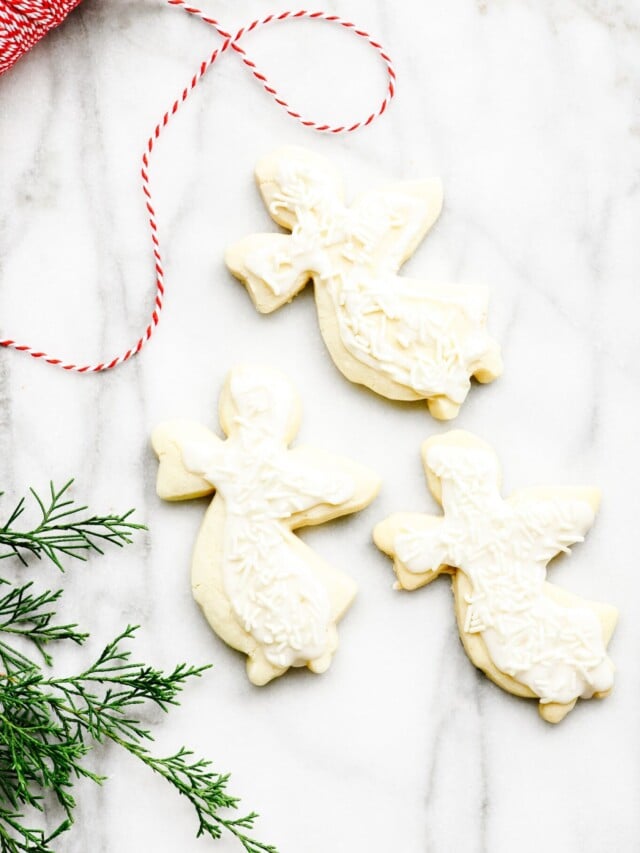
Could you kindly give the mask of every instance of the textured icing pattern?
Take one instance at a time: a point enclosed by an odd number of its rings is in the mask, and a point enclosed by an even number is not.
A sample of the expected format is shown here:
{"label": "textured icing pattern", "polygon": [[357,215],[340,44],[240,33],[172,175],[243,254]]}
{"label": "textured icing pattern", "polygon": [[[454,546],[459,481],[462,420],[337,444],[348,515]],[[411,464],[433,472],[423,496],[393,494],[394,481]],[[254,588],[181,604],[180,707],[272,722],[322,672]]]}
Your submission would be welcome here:
{"label": "textured icing pattern", "polygon": [[327,289],[342,345],[361,364],[423,398],[445,397],[457,407],[464,401],[470,386],[470,377],[490,365],[489,373],[499,374],[499,349],[485,329],[488,293],[485,287],[430,284],[396,275],[399,268],[426,230],[425,221],[435,217],[428,207],[440,206],[432,191],[420,190],[421,185],[401,184],[366,194],[349,209],[343,205],[335,180],[329,179],[321,160],[302,150],[287,149],[287,156],[278,160],[278,168],[269,192],[269,210],[274,219],[291,223],[292,233],[288,239],[278,235],[274,244],[264,236],[251,246],[250,239],[243,255],[244,277],[267,287],[275,297],[292,296],[311,277],[318,288]]}
{"label": "textured icing pattern", "polygon": [[226,591],[234,611],[243,627],[263,646],[267,660],[281,668],[299,665],[325,654],[329,628],[332,618],[328,594],[302,555],[291,546],[289,532],[282,522],[319,504],[338,505],[352,497],[355,491],[353,478],[341,472],[325,472],[315,467],[302,467],[291,460],[285,439],[286,424],[294,404],[293,392],[287,383],[259,372],[235,372],[228,387],[235,410],[229,441],[214,446],[196,442],[185,443],[181,448],[185,467],[209,481],[224,499],[227,515],[223,559],[223,573]]}
{"label": "textured icing pattern", "polygon": [[293,533],[294,529],[354,513],[368,505],[379,491],[379,479],[372,471],[350,460],[312,447],[288,447],[297,432],[300,415],[299,400],[287,376],[258,364],[235,368],[227,378],[220,399],[220,424],[228,437],[225,441],[197,422],[177,419],[158,425],[151,440],[159,459],[157,495],[172,502],[215,494],[196,541],[191,568],[192,591],[213,630],[229,645],[247,655],[247,675],[252,683],[262,686],[292,667],[306,666],[315,674],[327,671],[338,645],[337,624],[352,603],[358,589],[352,578],[323,560]]}
{"label": "textured icing pattern", "polygon": [[592,606],[577,599],[572,607],[555,598],[549,585],[545,583],[547,562],[560,552],[568,552],[572,544],[582,541],[595,516],[589,501],[555,490],[517,494],[507,501],[500,496],[498,464],[494,452],[479,446],[464,446],[435,439],[427,443],[426,467],[440,484],[444,518],[422,525],[400,524],[402,531],[395,536],[393,548],[397,561],[410,573],[436,573],[451,566],[462,571],[471,583],[471,593],[466,599],[465,633],[481,635],[489,655],[496,668],[530,689],[544,704],[553,702],[565,705],[580,697],[587,698],[610,691],[613,683],[613,665],[607,655],[601,620]]}

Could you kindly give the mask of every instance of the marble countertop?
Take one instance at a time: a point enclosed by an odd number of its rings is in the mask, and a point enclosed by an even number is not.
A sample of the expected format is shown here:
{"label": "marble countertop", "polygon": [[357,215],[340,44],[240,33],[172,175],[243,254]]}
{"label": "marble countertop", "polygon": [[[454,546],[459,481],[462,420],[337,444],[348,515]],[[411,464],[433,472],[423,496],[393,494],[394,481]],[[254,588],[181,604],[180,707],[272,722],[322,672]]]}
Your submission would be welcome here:
{"label": "marble countertop", "polygon": [[[182,706],[165,718],[150,714],[160,752],[185,742],[232,774],[231,790],[261,814],[255,834],[278,845],[279,853],[507,853],[632,851],[640,845],[640,627],[637,547],[640,413],[640,11],[635,0],[443,1],[335,0],[324,5],[378,35],[395,59],[399,95],[382,121],[348,138],[315,136],[278,111],[230,55],[216,66],[161,142],[154,168],[157,216],[166,259],[167,308],[157,334],[139,358],[106,376],[69,376],[11,351],[0,351],[0,469],[6,493],[76,475],[76,494],[97,508],[136,508],[151,530],[145,542],[66,572],[64,612],[93,632],[87,657],[128,622],[141,624],[136,653],[164,667],[182,659],[214,664],[214,671],[185,690]],[[621,621],[609,650],[618,668],[615,693],[604,702],[584,702],[557,728],[540,721],[534,704],[505,694],[474,670],[461,649],[447,579],[412,594],[393,592],[391,562],[371,544],[371,527],[395,509],[433,510],[419,459],[420,441],[446,427],[431,420],[424,405],[394,405],[348,383],[337,373],[321,341],[310,288],[273,316],[261,317],[222,263],[226,244],[269,223],[251,179],[255,159],[282,142],[306,145],[332,157],[354,193],[379,180],[440,175],[446,188],[443,216],[405,269],[416,276],[488,283],[492,290],[490,328],[503,344],[506,372],[494,385],[474,388],[456,424],[491,440],[502,458],[507,489],[543,482],[599,484],[604,494],[601,512],[586,541],[553,569],[553,579],[581,595],[617,604]],[[150,130],[218,37],[200,22],[154,0],[88,0],[0,82],[0,311],[2,333],[67,358],[97,360],[127,347],[147,321],[153,286],[148,237],[138,175],[140,154]],[[155,496],[156,463],[147,439],[154,424],[170,416],[192,417],[217,428],[217,393],[230,366],[254,359],[287,370],[300,389],[305,412],[299,437],[374,467],[385,480],[379,498],[361,514],[302,533],[306,542],[358,580],[360,596],[340,627],[341,647],[327,675],[293,672],[263,690],[250,687],[241,657],[213,636],[190,594],[188,561],[206,502],[165,505]],[[66,853],[237,851],[233,842],[196,840],[193,812],[164,782],[107,746],[94,753],[95,766],[112,778],[103,788],[81,784],[78,823],[61,844]],[[251,48],[292,103],[321,118],[354,120],[384,87],[384,75],[363,45],[325,25],[286,24],[255,36]],[[274,9],[268,0],[215,0],[210,11],[231,27]],[[37,567],[43,582],[58,583],[56,572]]]}

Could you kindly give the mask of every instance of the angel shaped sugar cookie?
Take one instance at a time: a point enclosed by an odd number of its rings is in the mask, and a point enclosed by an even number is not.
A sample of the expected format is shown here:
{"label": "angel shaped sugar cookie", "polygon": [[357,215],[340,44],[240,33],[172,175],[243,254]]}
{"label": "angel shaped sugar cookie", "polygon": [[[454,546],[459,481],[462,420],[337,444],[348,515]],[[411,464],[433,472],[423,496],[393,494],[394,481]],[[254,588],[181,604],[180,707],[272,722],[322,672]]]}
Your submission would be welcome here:
{"label": "angel shaped sugar cookie", "polygon": [[290,301],[313,278],[320,329],[335,364],[349,380],[366,386],[386,398],[408,401],[427,400],[431,415],[444,420],[455,417],[470,388],[470,376],[485,384],[496,378],[503,370],[498,346],[485,329],[489,290],[482,286],[433,283],[397,275],[398,268],[409,258],[438,217],[442,206],[442,188],[438,180],[395,183],[363,193],[350,208],[345,206],[340,175],[324,158],[297,147],[284,147],[259,161],[256,171],[258,185],[271,217],[292,234],[254,234],[229,247],[225,259],[232,273],[245,284],[259,312],[270,313]]}
{"label": "angel shaped sugar cookie", "polygon": [[226,382],[220,399],[220,421],[228,439],[224,441],[200,424],[177,419],[156,427],[151,440],[160,461],[157,484],[158,495],[167,500],[183,500],[216,493],[204,517],[192,560],[192,590],[214,631],[231,646],[248,655],[247,672],[252,683],[262,686],[291,667],[306,666],[317,674],[327,670],[337,646],[336,624],[351,604],[356,591],[355,581],[323,561],[291,531],[355,512],[370,503],[378,492],[379,479],[363,466],[311,447],[287,448],[298,428],[300,414],[298,401],[290,381],[279,373],[256,365],[233,369]]}
{"label": "angel shaped sugar cookie", "polygon": [[400,512],[375,527],[374,538],[379,548],[393,558],[399,587],[411,590],[431,582],[441,573],[451,573],[458,626],[463,645],[472,662],[503,689],[518,696],[538,698],[540,715],[549,722],[560,722],[574,707],[578,698],[604,697],[612,690],[614,669],[606,650],[617,621],[617,611],[609,605],[588,601],[545,581],[548,562],[561,552],[569,553],[571,545],[582,540],[593,522],[600,501],[597,489],[584,487],[557,487],[520,489],[505,500],[500,495],[500,466],[493,449],[468,432],[456,431],[429,439],[423,446],[423,458],[430,490],[444,509],[443,517]]}

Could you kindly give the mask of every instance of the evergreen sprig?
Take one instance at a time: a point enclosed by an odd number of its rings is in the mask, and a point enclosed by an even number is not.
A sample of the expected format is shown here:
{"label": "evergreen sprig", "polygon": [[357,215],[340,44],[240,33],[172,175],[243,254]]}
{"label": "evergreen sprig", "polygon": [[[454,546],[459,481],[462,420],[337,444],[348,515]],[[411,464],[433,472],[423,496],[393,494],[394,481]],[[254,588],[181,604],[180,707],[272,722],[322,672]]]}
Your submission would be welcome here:
{"label": "evergreen sprig", "polygon": [[38,507],[41,515],[40,522],[30,531],[21,531],[14,529],[15,522],[25,513],[26,499],[21,498],[0,530],[0,545],[8,549],[0,555],[0,559],[16,555],[25,566],[28,553],[39,559],[46,556],[63,572],[62,557],[71,557],[85,561],[89,552],[103,553],[101,546],[106,543],[122,546],[131,543],[131,536],[134,531],[143,529],[143,525],[129,521],[134,511],[130,510],[122,515],[82,516],[89,508],[82,505],[78,506],[68,495],[74,480],[69,480],[62,488],[56,489],[53,483],[49,483],[49,495],[43,500],[33,488],[30,492]]}
{"label": "evergreen sprig", "polygon": [[[278,853],[274,847],[251,838],[256,813],[232,818],[227,810],[238,810],[239,800],[227,791],[229,775],[215,772],[208,761],[196,758],[185,746],[167,757],[156,757],[148,748],[154,737],[136,715],[137,707],[148,702],[165,712],[178,703],[178,696],[188,680],[198,677],[208,668],[180,664],[168,673],[143,663],[133,662],[127,643],[134,638],[137,626],[129,626],[105,647],[97,659],[87,668],[70,677],[52,677],[42,668],[53,663],[46,646],[63,641],[82,645],[88,637],[75,623],[58,624],[55,611],[62,591],[36,592],[30,582],[19,584],[0,577],[0,853],[55,853],[51,844],[72,826],[75,801],[72,791],[77,780],[85,777],[100,785],[105,779],[88,768],[84,760],[94,744],[109,741],[119,746],[163,778],[193,805],[198,820],[197,835],[219,840],[225,832],[235,836],[245,853]],[[89,551],[101,552],[101,543],[122,545],[131,541],[132,532],[144,528],[130,520],[132,514],[83,517],[87,507],[76,506],[68,496],[71,481],[58,491],[51,484],[48,498],[44,500],[31,490],[42,516],[38,526],[27,532],[14,529],[26,505],[21,499],[0,532],[0,558],[15,555],[25,564],[28,554],[50,560],[63,571],[62,557],[85,559]],[[52,832],[31,825],[24,812],[43,812],[47,796],[55,799],[64,818]],[[24,651],[25,640],[37,650],[39,661]],[[14,646],[17,639],[24,648]]]}

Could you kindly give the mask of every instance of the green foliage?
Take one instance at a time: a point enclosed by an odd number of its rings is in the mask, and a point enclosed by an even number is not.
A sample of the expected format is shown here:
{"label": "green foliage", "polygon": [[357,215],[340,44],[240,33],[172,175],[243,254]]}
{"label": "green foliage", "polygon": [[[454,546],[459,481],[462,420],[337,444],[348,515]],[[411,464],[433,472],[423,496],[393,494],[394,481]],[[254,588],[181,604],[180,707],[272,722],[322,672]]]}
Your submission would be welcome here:
{"label": "green foliage", "polygon": [[[35,592],[31,582],[18,584],[0,577],[0,853],[54,853],[53,843],[72,826],[75,804],[73,791],[76,781],[85,777],[100,785],[105,779],[88,769],[84,760],[94,744],[109,741],[119,746],[163,778],[193,805],[198,822],[197,835],[219,840],[225,832],[234,835],[246,853],[277,853],[276,849],[250,837],[257,814],[238,817],[229,816],[229,810],[238,810],[239,800],[227,793],[228,775],[215,772],[208,761],[198,759],[185,747],[166,757],[155,757],[148,747],[154,738],[137,717],[135,708],[148,702],[165,712],[178,703],[178,696],[187,681],[200,676],[206,668],[180,664],[168,673],[132,660],[127,644],[135,635],[136,627],[129,626],[104,648],[98,659],[85,670],[67,678],[52,677],[44,668],[52,664],[49,645],[64,642],[82,645],[88,637],[76,624],[58,624],[55,611],[62,591]],[[125,545],[142,526],[131,521],[132,514],[85,517],[86,507],[76,506],[68,496],[71,481],[57,492],[52,485],[46,501],[31,490],[42,518],[34,529],[26,532],[14,529],[26,506],[22,499],[0,531],[0,559],[16,555],[24,564],[29,555],[50,560],[61,570],[64,557],[85,559],[90,551],[101,553],[101,544]],[[51,832],[31,826],[24,813],[43,812],[46,796],[55,799],[65,819]],[[37,657],[25,651],[31,644]]]}
{"label": "green foliage", "polygon": [[0,531],[0,545],[5,547],[5,552],[0,554],[0,559],[16,555],[26,566],[26,556],[30,554],[38,558],[46,557],[54,563],[63,572],[61,560],[65,557],[87,560],[87,553],[92,551],[102,554],[101,544],[109,543],[121,546],[131,543],[131,534],[144,527],[131,521],[132,509],[122,515],[86,516],[87,506],[78,506],[67,496],[74,480],[70,480],[58,491],[50,482],[48,498],[42,499],[32,488],[30,491],[41,513],[41,519],[34,529],[27,532],[15,530],[14,525],[25,511],[25,498],[21,498]]}

